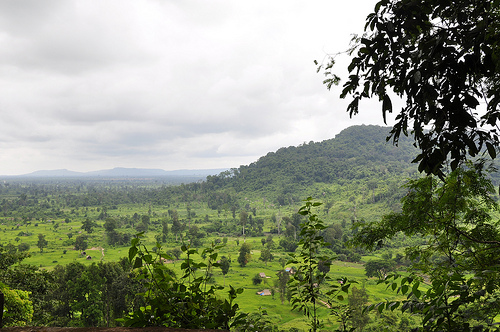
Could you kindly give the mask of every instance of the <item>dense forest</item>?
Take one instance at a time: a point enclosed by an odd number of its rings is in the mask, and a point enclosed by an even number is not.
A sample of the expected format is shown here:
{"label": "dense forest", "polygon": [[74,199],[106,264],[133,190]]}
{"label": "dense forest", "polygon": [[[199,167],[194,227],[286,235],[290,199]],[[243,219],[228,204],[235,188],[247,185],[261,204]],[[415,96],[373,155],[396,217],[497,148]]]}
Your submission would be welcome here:
{"label": "dense forest", "polygon": [[413,176],[417,169],[410,164],[416,154],[416,150],[409,139],[402,139],[397,147],[387,143],[386,138],[389,132],[389,128],[374,126],[354,126],[344,130],[333,139],[317,142],[309,142],[296,147],[292,146],[269,153],[250,165],[241,167],[207,178],[207,185],[220,189],[230,187],[238,191],[243,191],[281,195],[303,193],[308,187],[318,183],[343,185],[356,180],[390,179],[395,176]]}

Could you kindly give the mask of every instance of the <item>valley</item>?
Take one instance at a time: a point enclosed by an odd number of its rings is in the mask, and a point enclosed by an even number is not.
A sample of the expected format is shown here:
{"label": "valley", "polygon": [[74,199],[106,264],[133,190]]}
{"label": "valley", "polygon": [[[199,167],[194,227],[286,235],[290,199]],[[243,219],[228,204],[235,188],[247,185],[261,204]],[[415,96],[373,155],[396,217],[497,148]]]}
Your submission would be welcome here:
{"label": "valley", "polygon": [[[254,163],[207,177],[205,181],[168,185],[157,179],[139,179],[90,181],[82,178],[3,180],[0,186],[0,241],[2,252],[20,255],[30,254],[21,261],[33,267],[32,274],[45,276],[47,284],[57,287],[58,279],[69,265],[77,269],[81,278],[86,270],[122,261],[123,271],[127,271],[124,260],[129,254],[130,242],[139,233],[143,233],[143,243],[154,253],[157,242],[171,258],[166,264],[178,276],[182,274],[181,265],[186,256],[178,250],[183,244],[201,250],[212,243],[225,244],[219,251],[219,258],[224,256],[230,259],[230,268],[225,276],[219,267],[211,271],[210,283],[245,289],[236,299],[241,309],[256,320],[264,320],[281,331],[307,330],[307,317],[293,308],[285,294],[282,305],[277,284],[277,271],[295,267],[287,263],[290,253],[296,250],[302,219],[297,213],[303,199],[310,196],[323,203],[315,211],[327,227],[322,234],[328,246],[321,249],[322,253],[334,257],[328,275],[334,280],[345,276],[354,282],[353,287],[366,293],[366,299],[360,296],[357,306],[398,297],[396,293],[366,276],[364,264],[371,260],[384,259],[394,262],[394,267],[404,269],[404,246],[422,240],[399,237],[394,243],[372,253],[348,245],[356,223],[377,220],[389,212],[400,208],[400,200],[406,192],[400,187],[408,177],[417,177],[416,168],[410,163],[414,150],[409,142],[403,140],[398,148],[384,142],[387,128],[372,126],[359,126],[346,129],[333,140],[280,149],[265,156]],[[34,307],[33,323],[37,325],[75,326],[117,324],[105,311],[95,314],[94,320],[86,320],[81,316],[85,309],[69,302],[62,317],[53,312],[42,312],[48,308],[61,312],[64,300],[60,297],[47,298],[48,294],[35,294],[37,288],[7,276],[7,271],[0,276],[13,288],[32,287]],[[371,314],[363,324],[381,325],[391,319],[398,324],[417,324],[417,318],[394,313],[388,316]],[[339,327],[339,318],[325,305],[321,305],[318,312],[327,330]],[[237,259],[243,242],[251,247],[247,265],[241,267]],[[123,307],[116,315],[125,313],[134,304],[132,288]],[[268,289],[271,295],[259,296],[256,292]],[[338,302],[339,308],[349,303],[347,298]],[[268,248],[272,258],[262,255]],[[99,309],[107,301],[99,298]],[[87,294],[103,294],[87,289]],[[227,290],[216,291],[221,297]],[[265,278],[255,278],[263,273]],[[195,259],[204,260],[198,254]],[[49,305],[43,301],[56,302]]]}

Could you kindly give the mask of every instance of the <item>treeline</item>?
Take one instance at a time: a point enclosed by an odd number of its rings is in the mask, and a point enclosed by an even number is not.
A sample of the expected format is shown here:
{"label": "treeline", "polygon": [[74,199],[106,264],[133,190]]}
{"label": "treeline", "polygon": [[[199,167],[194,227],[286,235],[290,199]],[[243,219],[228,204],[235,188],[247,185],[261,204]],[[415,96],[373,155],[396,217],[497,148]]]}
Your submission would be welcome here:
{"label": "treeline", "polygon": [[205,183],[193,183],[176,186],[129,186],[119,185],[109,186],[105,185],[79,186],[75,187],[64,181],[60,183],[51,185],[38,183],[8,183],[0,184],[0,215],[4,217],[17,217],[26,221],[37,219],[69,217],[68,212],[80,208],[86,208],[100,206],[105,206],[111,209],[116,209],[118,205],[129,204],[147,204],[166,207],[180,203],[201,202],[207,203],[210,208],[216,210],[231,210],[234,206],[238,207],[238,200],[235,194],[225,190],[215,191]]}

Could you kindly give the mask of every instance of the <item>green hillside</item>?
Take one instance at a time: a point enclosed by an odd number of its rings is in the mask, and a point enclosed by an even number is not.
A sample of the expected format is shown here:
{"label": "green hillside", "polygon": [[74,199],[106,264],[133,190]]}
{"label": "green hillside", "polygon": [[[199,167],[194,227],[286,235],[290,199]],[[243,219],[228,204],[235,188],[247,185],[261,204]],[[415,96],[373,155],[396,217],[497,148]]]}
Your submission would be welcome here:
{"label": "green hillside", "polygon": [[[397,209],[403,193],[399,187],[409,178],[417,176],[416,166],[410,163],[416,154],[416,150],[409,139],[402,139],[397,147],[386,141],[389,128],[377,126],[362,126],[348,127],[334,138],[320,142],[312,142],[280,149],[260,158],[254,163],[224,172],[216,176],[209,176],[204,187],[210,191],[218,190],[240,198],[249,197],[270,202],[282,206],[297,206],[304,197],[312,196],[332,206],[331,213],[341,218],[351,217],[372,219],[391,209]],[[352,214],[353,209],[357,209],[357,213]],[[218,204],[213,202],[214,208]]]}
{"label": "green hillside", "polygon": [[344,130],[334,138],[320,142],[313,142],[305,143],[297,147],[292,146],[269,153],[250,165],[222,173],[217,176],[210,176],[207,182],[220,186],[230,186],[239,191],[258,192],[266,192],[280,189],[285,186],[294,186],[301,189],[316,183],[322,183],[329,184],[334,183],[343,184],[348,181],[391,176],[414,175],[416,168],[409,164],[416,154],[416,150],[408,138],[400,141],[398,148],[385,140],[390,128],[363,125],[350,127]]}

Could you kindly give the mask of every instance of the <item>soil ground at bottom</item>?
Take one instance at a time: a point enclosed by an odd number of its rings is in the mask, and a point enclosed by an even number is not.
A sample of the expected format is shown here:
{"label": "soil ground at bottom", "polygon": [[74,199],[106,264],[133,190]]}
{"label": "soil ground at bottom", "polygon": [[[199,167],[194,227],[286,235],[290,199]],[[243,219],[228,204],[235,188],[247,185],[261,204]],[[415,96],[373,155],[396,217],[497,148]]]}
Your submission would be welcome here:
{"label": "soil ground at bottom", "polygon": [[102,327],[5,327],[0,329],[1,332],[225,332],[229,332],[226,330],[198,329],[182,329],[178,328],[156,327],[131,328],[127,327],[114,327],[110,328]]}

